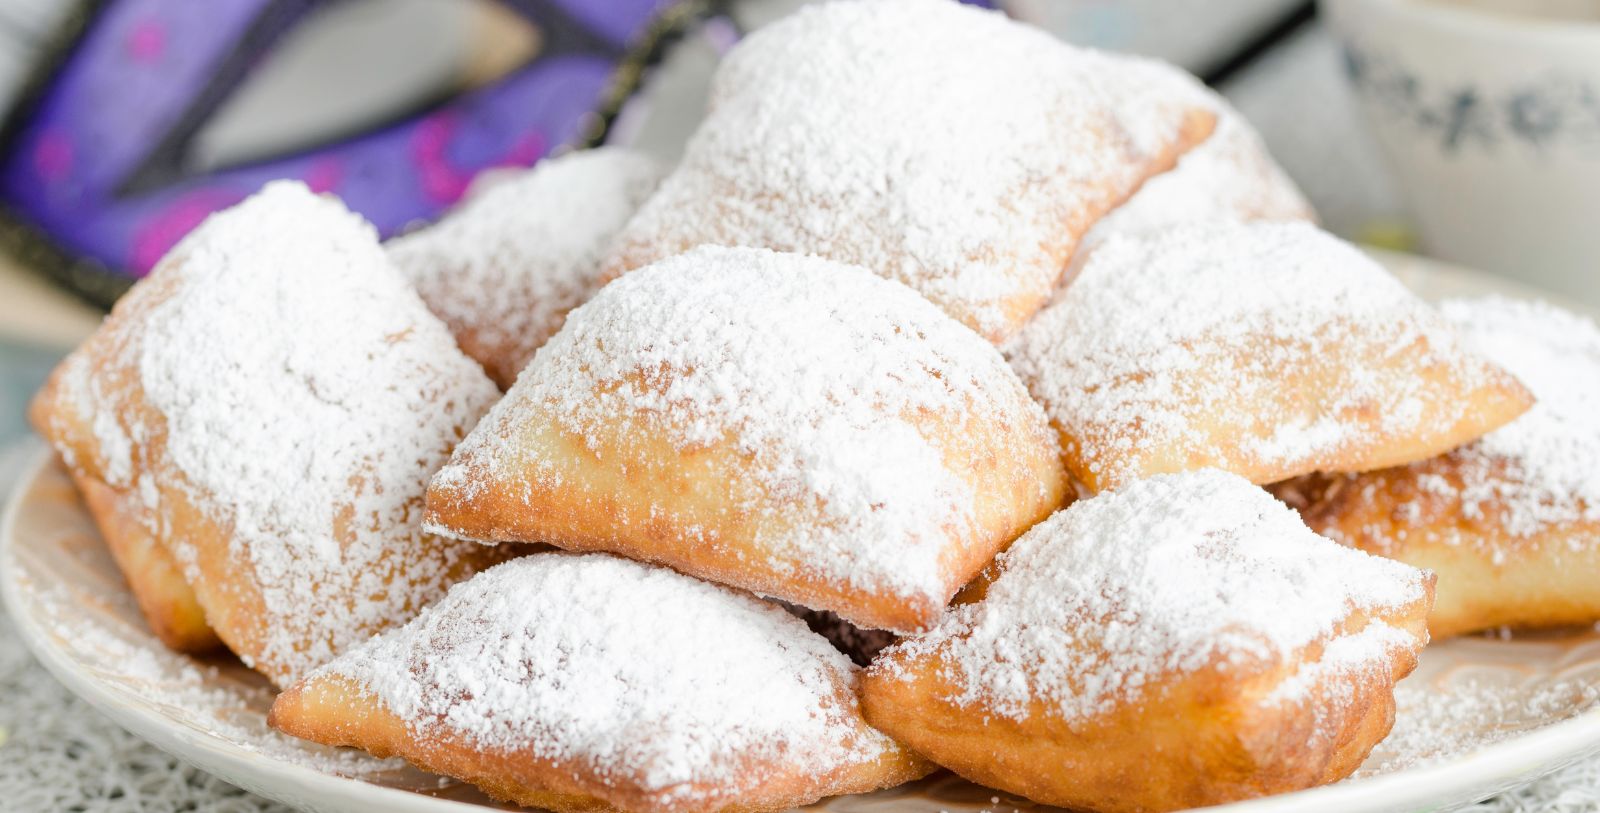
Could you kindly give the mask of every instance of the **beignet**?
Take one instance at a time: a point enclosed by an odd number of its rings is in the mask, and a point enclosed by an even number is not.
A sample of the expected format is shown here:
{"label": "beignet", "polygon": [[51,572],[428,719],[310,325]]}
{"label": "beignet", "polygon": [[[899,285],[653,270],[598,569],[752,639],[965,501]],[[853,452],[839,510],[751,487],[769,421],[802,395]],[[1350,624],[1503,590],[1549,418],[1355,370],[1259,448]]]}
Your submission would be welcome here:
{"label": "beignet", "polygon": [[1161,63],[1076,48],[1001,14],[943,0],[836,1],[807,7],[750,35],[722,60],[714,77],[707,116],[692,138],[682,161],[623,231],[607,271],[617,275],[703,244],[761,247],[810,254],[865,267],[913,288],[957,319],[994,341],[1007,337],[1047,300],[1080,237],[1099,218],[1210,133],[1215,119],[1193,78]]}
{"label": "beignet", "polygon": [[1314,475],[1279,487],[1277,492],[1302,508],[1307,523],[1320,533],[1363,550],[1435,570],[1439,576],[1438,597],[1428,623],[1435,638],[1500,626],[1527,627],[1590,623],[1600,619],[1600,485],[1600,331],[1592,321],[1548,305],[1493,299],[1447,302],[1442,309],[1472,344],[1520,379],[1539,400],[1524,416],[1472,443],[1423,462],[1359,475]]}
{"label": "beignet", "polygon": [[638,152],[619,148],[597,148],[544,160],[530,170],[499,181],[435,225],[388,242],[389,257],[414,285],[428,307],[447,324],[465,353],[480,362],[502,389],[509,387],[533,353],[558,329],[567,312],[587,299],[599,287],[601,262],[610,242],[658,182],[663,170],[654,160]]}
{"label": "beignet", "polygon": [[466,539],[542,542],[573,550],[600,550],[667,565],[682,572],[838,614],[862,627],[905,631],[934,622],[947,600],[1009,541],[1061,504],[1068,488],[1047,421],[994,348],[904,286],[829,260],[757,249],[702,247],[614,281],[572,314],[491,413],[456,450],[428,487],[426,528]]}
{"label": "beignet", "polygon": [[240,205],[208,218],[122,299],[101,328],[54,372],[34,404],[35,421],[78,479],[99,481],[130,499],[139,523],[172,554],[212,629],[242,659],[281,686],[375,632],[407,620],[452,583],[503,553],[422,533],[420,525],[425,480],[496,397],[496,389],[388,262],[372,228],[333,199],[316,197],[299,183],[272,183]]}
{"label": "beignet", "polygon": [[783,609],[735,591],[656,567],[600,554],[540,553],[505,563],[458,586],[416,620],[355,649],[284,692],[273,705],[269,722],[287,733],[329,745],[353,745],[379,756],[398,754],[428,770],[470,781],[498,799],[564,812],[613,810],[652,813],[782,810],[834,794],[871,791],[925,775],[934,767],[865,724],[854,692],[859,676],[847,658]]}
{"label": "beignet", "polygon": [[1008,346],[1008,358],[1060,432],[1066,465],[1073,476],[1093,491],[1108,489],[1154,474],[1217,466],[1263,484],[1314,471],[1360,471],[1426,459],[1501,426],[1526,410],[1532,399],[1515,379],[1464,345],[1448,323],[1359,250],[1308,224],[1202,222],[1157,232],[1110,235],[1094,249],[1077,278]]}
{"label": "beignet", "polygon": [[1432,595],[1432,574],[1340,546],[1310,532],[1292,511],[1241,478],[1213,469],[1151,478],[1072,504],[1018,539],[932,631],[903,640],[878,658],[864,677],[862,699],[868,721],[913,749],[971,780],[1046,804],[1110,812],[1177,810],[1296,790],[1341,779],[1355,769],[1394,722],[1393,684],[1412,670],[1427,639],[1424,620]]}

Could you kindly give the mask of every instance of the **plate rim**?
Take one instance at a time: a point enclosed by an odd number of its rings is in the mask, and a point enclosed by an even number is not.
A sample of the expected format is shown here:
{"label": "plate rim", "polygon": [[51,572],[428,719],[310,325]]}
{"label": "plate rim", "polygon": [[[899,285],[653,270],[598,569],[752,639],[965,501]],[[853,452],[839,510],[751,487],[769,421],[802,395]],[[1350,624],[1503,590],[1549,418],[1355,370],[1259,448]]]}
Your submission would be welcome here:
{"label": "plate rim", "polygon": [[[327,809],[332,805],[359,806],[396,813],[470,813],[494,808],[371,783],[358,777],[341,776],[243,748],[229,740],[174,720],[134,691],[102,682],[51,641],[42,622],[24,604],[16,551],[16,530],[25,499],[53,461],[53,451],[35,437],[25,441],[38,446],[22,465],[0,512],[0,598],[23,644],[51,675],[71,692],[130,733],[182,761],[247,790],[296,808]],[[1374,777],[1341,780],[1335,784],[1198,809],[1220,813],[1258,813],[1274,810],[1339,813],[1353,809],[1424,807],[1439,800],[1441,789],[1484,788],[1483,798],[1532,781],[1600,751],[1600,710],[1600,706],[1551,724],[1511,736],[1459,756]],[[1485,293],[1521,299],[1538,298],[1594,318],[1600,309],[1524,283],[1421,256],[1362,247],[1397,276],[1418,269],[1468,280],[1486,288]]]}
{"label": "plate rim", "polygon": [[298,788],[315,791],[317,805],[344,803],[381,804],[395,813],[461,813],[494,810],[477,804],[441,798],[328,773],[303,765],[247,750],[230,741],[173,720],[135,692],[100,681],[52,641],[41,620],[35,617],[21,596],[20,569],[17,561],[15,531],[27,496],[53,461],[51,449],[42,445],[23,466],[0,514],[0,601],[24,645],[55,679],[71,692],[130,733],[174,757],[224,781],[295,808],[303,808],[307,800],[252,780],[262,774]]}

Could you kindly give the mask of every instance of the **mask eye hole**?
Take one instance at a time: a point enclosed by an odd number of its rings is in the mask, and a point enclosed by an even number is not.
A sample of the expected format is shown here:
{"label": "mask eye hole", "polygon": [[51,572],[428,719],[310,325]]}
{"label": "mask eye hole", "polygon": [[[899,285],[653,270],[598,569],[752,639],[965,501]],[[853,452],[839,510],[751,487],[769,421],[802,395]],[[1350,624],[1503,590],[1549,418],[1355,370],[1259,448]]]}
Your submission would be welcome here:
{"label": "mask eye hole", "polygon": [[542,47],[539,32],[529,21],[495,0],[441,3],[436,0],[355,0],[321,5],[284,36],[282,41],[231,95],[197,133],[185,161],[184,172],[203,173],[306,151],[373,128],[374,124],[400,120],[460,92],[491,83],[533,59]]}

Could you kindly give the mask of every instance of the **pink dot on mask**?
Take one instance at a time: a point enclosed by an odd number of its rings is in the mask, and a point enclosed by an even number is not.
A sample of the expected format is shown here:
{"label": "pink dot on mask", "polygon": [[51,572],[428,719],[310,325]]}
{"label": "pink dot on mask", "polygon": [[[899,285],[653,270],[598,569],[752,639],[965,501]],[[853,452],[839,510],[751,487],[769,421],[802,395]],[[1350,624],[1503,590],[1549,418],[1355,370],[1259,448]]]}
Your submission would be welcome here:
{"label": "pink dot on mask", "polygon": [[531,166],[547,152],[547,145],[543,134],[537,131],[528,133],[518,140],[497,164],[501,166]]}
{"label": "pink dot on mask", "polygon": [[217,192],[201,192],[176,201],[143,223],[134,236],[129,265],[140,277],[149,272],[168,251],[212,213],[237,203],[241,196]]}
{"label": "pink dot on mask", "polygon": [[447,151],[451,140],[456,133],[457,122],[454,116],[447,113],[441,113],[422,121],[413,138],[413,158],[418,175],[418,180],[424,194],[436,203],[449,204],[459,200],[466,190],[471,177],[457,171],[448,162]]}
{"label": "pink dot on mask", "polygon": [[343,169],[341,163],[335,159],[328,158],[316,161],[304,173],[303,180],[312,191],[320,194],[334,191],[343,179]]}
{"label": "pink dot on mask", "polygon": [[33,159],[36,170],[45,180],[60,181],[71,173],[74,161],[74,148],[69,136],[64,131],[51,130],[40,133],[33,151]]}
{"label": "pink dot on mask", "polygon": [[149,63],[158,60],[165,50],[166,34],[163,25],[153,21],[145,21],[135,25],[128,35],[126,45],[129,55],[136,61]]}

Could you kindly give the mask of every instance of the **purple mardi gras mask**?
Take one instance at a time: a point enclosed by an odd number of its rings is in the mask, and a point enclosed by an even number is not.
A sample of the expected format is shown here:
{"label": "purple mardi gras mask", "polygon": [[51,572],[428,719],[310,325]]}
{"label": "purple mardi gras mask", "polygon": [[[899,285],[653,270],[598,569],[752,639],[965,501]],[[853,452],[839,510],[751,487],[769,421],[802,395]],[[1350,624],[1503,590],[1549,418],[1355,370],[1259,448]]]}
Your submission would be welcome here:
{"label": "purple mardi gras mask", "polygon": [[475,174],[489,167],[530,165],[555,147],[597,140],[639,65],[661,38],[675,31],[702,3],[682,0],[503,0],[504,5],[539,30],[541,47],[537,57],[490,84],[459,95],[414,116],[319,148],[216,171],[195,172],[188,157],[196,134],[282,37],[325,0],[105,0],[85,22],[77,38],[9,119],[0,146],[0,203],[33,246],[47,246],[51,267],[88,298],[107,304],[206,216],[249,195],[271,178],[299,178],[315,189],[336,193],[387,236],[415,221],[433,219],[459,198]]}

